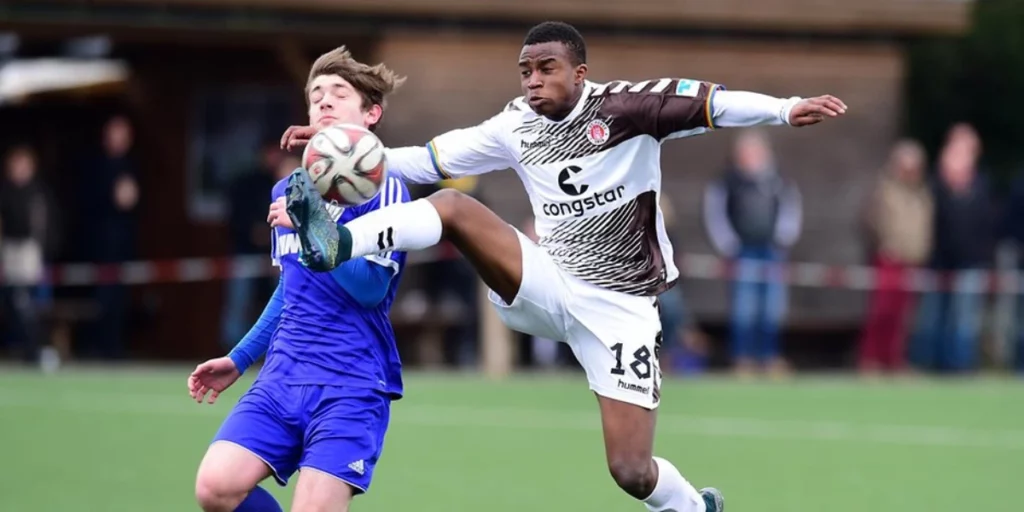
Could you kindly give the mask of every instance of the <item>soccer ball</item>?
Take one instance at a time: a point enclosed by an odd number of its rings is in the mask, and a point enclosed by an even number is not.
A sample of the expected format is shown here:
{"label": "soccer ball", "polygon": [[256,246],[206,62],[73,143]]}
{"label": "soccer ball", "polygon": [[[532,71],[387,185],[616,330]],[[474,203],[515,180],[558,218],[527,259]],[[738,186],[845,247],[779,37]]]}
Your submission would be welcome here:
{"label": "soccer ball", "polygon": [[328,201],[334,201],[343,206],[356,206],[367,202],[377,194],[385,178],[386,159],[383,145],[377,136],[365,128],[350,124],[340,124],[323,129],[311,138],[304,151],[301,164],[307,171],[320,194]]}

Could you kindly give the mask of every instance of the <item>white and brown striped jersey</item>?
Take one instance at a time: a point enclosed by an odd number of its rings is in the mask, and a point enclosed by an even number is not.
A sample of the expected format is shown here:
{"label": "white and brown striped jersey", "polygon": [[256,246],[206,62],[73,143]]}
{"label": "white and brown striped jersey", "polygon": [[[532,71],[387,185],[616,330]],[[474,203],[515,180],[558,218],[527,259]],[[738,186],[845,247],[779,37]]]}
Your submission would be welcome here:
{"label": "white and brown striped jersey", "polygon": [[711,102],[718,86],[710,83],[683,79],[664,78],[637,82],[615,81],[603,84],[587,82],[581,99],[565,119],[556,122],[534,113],[521,96],[508,104],[504,111],[475,127],[451,131],[433,139],[428,145],[434,168],[444,179],[508,168],[514,169],[522,180],[531,202],[540,244],[562,269],[579,278],[606,289],[635,295],[652,296],[666,290],[678,277],[658,201],[661,187],[661,143],[666,140],[700,134],[713,128]]}

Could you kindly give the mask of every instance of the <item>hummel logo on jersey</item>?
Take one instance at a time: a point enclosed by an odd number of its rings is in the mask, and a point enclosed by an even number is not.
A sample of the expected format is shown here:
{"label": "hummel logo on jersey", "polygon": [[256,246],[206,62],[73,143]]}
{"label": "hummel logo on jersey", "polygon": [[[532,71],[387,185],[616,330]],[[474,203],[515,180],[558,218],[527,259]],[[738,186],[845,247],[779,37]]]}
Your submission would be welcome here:
{"label": "hummel logo on jersey", "polygon": [[549,138],[540,138],[530,142],[521,139],[521,148],[525,150],[528,149],[540,148],[550,146],[551,142]]}
{"label": "hummel logo on jersey", "polygon": [[364,460],[358,460],[349,464],[348,467],[360,475],[363,475],[365,471],[364,464]]}
{"label": "hummel logo on jersey", "polygon": [[626,390],[636,392],[647,395],[650,391],[650,387],[641,386],[636,384],[628,383],[618,379],[618,388]]}

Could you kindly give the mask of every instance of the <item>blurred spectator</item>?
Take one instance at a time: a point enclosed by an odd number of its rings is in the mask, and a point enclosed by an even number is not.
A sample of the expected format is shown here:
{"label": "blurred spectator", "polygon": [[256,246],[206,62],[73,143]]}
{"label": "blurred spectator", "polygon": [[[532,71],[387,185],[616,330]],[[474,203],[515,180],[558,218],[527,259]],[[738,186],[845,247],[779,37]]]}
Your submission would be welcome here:
{"label": "blurred spectator", "polygon": [[802,221],[802,201],[797,187],[783,179],[778,171],[768,139],[762,130],[746,130],[739,134],[734,150],[733,164],[720,179],[710,184],[704,194],[704,220],[713,245],[724,257],[738,259],[733,292],[731,331],[733,357],[738,373],[751,373],[759,364],[775,374],[786,373],[787,367],[780,353],[778,340],[787,302],[787,290],[778,265],[786,259],[786,250],[796,242],[800,233]]}
{"label": "blurred spectator", "polygon": [[935,215],[933,230],[934,245],[930,262],[935,270],[953,272],[952,289],[926,293],[922,299],[918,330],[911,348],[911,360],[922,369],[959,372],[975,369],[986,285],[982,271],[991,266],[994,229],[989,185],[977,169],[981,148],[980,141],[972,126],[959,124],[951,129],[940,155],[937,182],[934,187]]}
{"label": "blurred spectator", "polygon": [[[290,158],[280,149],[278,141],[268,141],[262,149],[258,166],[250,171],[242,173],[230,184],[227,194],[229,205],[228,227],[230,234],[230,248],[232,256],[255,255],[268,255],[270,246],[271,232],[267,224],[267,212],[274,184],[285,177],[298,166],[296,159]],[[222,316],[221,343],[229,351],[247,332],[265,303],[274,281],[265,277],[247,277],[226,280],[226,300]]]}
{"label": "blurred spectator", "polygon": [[933,230],[934,202],[925,178],[926,157],[923,148],[915,141],[905,140],[896,144],[865,212],[865,222],[871,246],[874,252],[874,265],[878,276],[877,287],[871,296],[869,309],[860,344],[859,365],[862,371],[870,373],[881,369],[896,371],[903,369],[907,325],[912,309],[912,293],[903,285],[909,269],[925,264],[931,250]]}
{"label": "blurred spectator", "polygon": [[56,217],[49,192],[37,176],[37,161],[34,152],[29,147],[19,146],[9,151],[6,157],[4,179],[0,193],[0,265],[4,277],[3,298],[3,310],[8,333],[7,337],[17,349],[24,361],[35,362],[38,358],[41,339],[40,309],[39,298],[43,290],[45,258],[52,220]]}
{"label": "blurred spectator", "polygon": [[[86,164],[86,185],[83,216],[87,227],[85,233],[90,260],[100,263],[119,263],[131,260],[136,257],[139,192],[137,167],[132,155],[134,140],[133,128],[126,117],[114,116],[103,127],[102,150]],[[120,284],[99,285],[95,293],[101,311],[94,336],[87,337],[91,345],[85,348],[86,355],[119,360],[124,354],[123,335],[126,313],[129,306],[127,286]]]}

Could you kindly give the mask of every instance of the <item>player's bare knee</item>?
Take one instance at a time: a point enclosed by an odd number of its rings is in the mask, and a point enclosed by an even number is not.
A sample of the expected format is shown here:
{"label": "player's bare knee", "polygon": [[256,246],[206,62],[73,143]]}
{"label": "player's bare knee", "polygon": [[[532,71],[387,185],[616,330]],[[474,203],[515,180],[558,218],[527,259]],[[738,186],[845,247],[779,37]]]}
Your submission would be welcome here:
{"label": "player's bare knee", "polygon": [[473,201],[471,197],[457,190],[451,189],[444,189],[429,195],[428,200],[436,209],[446,231],[452,227],[456,227],[459,221],[466,218],[464,214],[467,206]]}
{"label": "player's bare knee", "polygon": [[311,467],[303,467],[296,487],[292,509],[292,512],[347,512],[351,501],[355,492],[350,485],[333,475]]}
{"label": "player's bare knee", "polygon": [[222,477],[201,473],[197,478],[195,492],[197,502],[204,512],[233,512],[245,498],[246,492],[233,491],[231,485]]}
{"label": "player's bare knee", "polygon": [[638,499],[647,498],[653,492],[656,482],[652,460],[633,457],[617,457],[609,460],[609,470],[617,485],[625,492]]}

